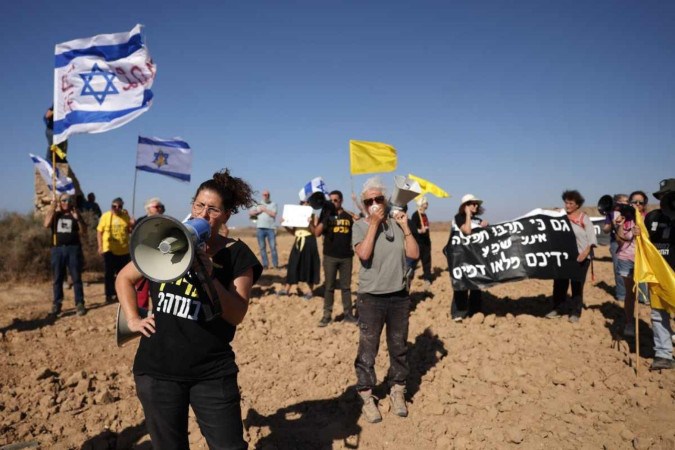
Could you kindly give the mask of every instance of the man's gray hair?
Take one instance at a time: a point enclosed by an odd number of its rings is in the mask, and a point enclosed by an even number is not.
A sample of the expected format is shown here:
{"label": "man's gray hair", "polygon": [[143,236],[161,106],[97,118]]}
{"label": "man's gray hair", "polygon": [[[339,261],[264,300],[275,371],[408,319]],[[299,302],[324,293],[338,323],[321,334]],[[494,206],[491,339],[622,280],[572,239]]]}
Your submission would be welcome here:
{"label": "man's gray hair", "polygon": [[161,204],[162,203],[159,197],[153,197],[145,201],[144,208],[147,214],[149,211],[150,206],[154,204],[155,203]]}
{"label": "man's gray hair", "polygon": [[367,191],[373,189],[380,190],[386,198],[386,191],[387,189],[385,184],[384,184],[379,176],[375,176],[368,179],[364,182],[362,191],[360,196],[363,198]]}

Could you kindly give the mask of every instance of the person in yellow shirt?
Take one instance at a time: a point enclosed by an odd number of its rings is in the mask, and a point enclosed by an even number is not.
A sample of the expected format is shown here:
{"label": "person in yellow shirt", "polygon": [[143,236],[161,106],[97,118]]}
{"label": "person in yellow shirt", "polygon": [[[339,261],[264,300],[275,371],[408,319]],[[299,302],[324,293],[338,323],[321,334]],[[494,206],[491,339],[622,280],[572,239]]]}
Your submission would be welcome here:
{"label": "person in yellow shirt", "polygon": [[115,290],[115,279],[119,271],[130,261],[129,246],[129,237],[135,221],[123,207],[124,203],[122,199],[118,197],[112,201],[111,209],[103,214],[100,219],[97,228],[97,233],[98,253],[102,255],[104,259],[105,281],[105,289],[106,303],[111,303],[117,300],[117,296]]}

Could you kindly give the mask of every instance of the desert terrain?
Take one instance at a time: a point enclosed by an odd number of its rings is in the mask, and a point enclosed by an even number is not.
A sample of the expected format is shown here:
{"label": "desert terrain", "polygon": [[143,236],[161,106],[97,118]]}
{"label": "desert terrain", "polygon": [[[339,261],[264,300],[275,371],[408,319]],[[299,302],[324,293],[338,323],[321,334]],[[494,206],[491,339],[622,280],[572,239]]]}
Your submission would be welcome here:
{"label": "desert terrain", "polygon": [[[358,341],[357,326],[336,321],[325,328],[317,327],[322,311],[322,286],[318,286],[311,301],[298,296],[276,296],[285,279],[285,269],[267,270],[254,289],[250,309],[233,342],[239,369],[245,437],[251,449],[675,449],[675,371],[649,372],[653,351],[648,307],[640,305],[639,363],[635,363],[635,341],[622,339],[622,305],[612,299],[613,275],[607,247],[600,248],[594,265],[595,281],[589,275],[585,289],[586,308],[578,324],[543,318],[550,308],[551,280],[529,280],[499,285],[485,291],[484,313],[457,324],[449,318],[452,289],[442,251],[448,232],[432,232],[434,284],[426,290],[418,277],[413,283],[409,343],[410,376],[408,381],[409,417],[402,419],[390,413],[383,384],[377,391],[384,420],[372,425],[360,417],[360,403],[354,390],[355,376],[353,365]],[[130,371],[138,340],[118,349],[114,340],[116,305],[104,304],[102,274],[85,273],[88,315],[76,317],[71,289],[66,291],[63,317],[47,320],[52,298],[50,283],[22,284],[4,283],[0,290],[0,446],[1,450],[28,448],[57,449],[152,449]],[[293,237],[280,230],[278,244],[282,265],[287,261]],[[376,367],[379,381],[383,380],[388,364],[384,334]],[[191,448],[207,448],[196,423],[190,418]],[[255,238],[241,234],[243,240],[257,252]],[[358,264],[355,260],[353,287],[356,292]],[[342,312],[338,294],[333,315]]]}

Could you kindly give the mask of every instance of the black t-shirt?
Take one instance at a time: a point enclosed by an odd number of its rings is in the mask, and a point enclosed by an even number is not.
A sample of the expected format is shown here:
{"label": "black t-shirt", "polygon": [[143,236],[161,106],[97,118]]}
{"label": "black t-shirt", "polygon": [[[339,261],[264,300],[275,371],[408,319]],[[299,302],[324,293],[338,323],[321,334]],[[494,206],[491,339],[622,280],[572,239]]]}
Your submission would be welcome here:
{"label": "black t-shirt", "polygon": [[[220,378],[237,372],[234,353],[230,344],[237,328],[219,317],[207,322],[200,305],[210,300],[200,298],[199,290],[195,288],[198,282],[196,277],[189,271],[185,277],[171,283],[161,283],[151,282],[151,293],[154,304],[153,314],[155,318],[156,332],[149,338],[142,336],[134,363],[134,374],[150,375],[156,378],[179,381],[190,381]],[[262,266],[252,251],[242,241],[234,241],[213,256],[214,276],[226,287],[237,277],[250,268],[253,268],[253,283],[257,281],[262,272]]]}
{"label": "black t-shirt", "polygon": [[339,214],[331,213],[327,214],[322,218],[324,242],[323,243],[323,254],[329,256],[336,258],[348,258],[352,257],[354,253],[352,247],[352,228],[354,220],[350,214],[343,210]]}
{"label": "black t-shirt", "polygon": [[80,245],[79,228],[79,224],[70,211],[66,212],[60,211],[55,211],[53,219],[53,229],[56,235],[56,246],[75,245]]}
{"label": "black t-shirt", "polygon": [[[430,245],[430,236],[429,223],[427,215],[416,211],[412,214],[411,222],[413,226],[411,227],[411,231],[414,231],[414,236],[419,243]],[[427,228],[427,232],[421,234],[417,231],[422,228],[422,223]]]}
{"label": "black t-shirt", "polygon": [[646,215],[644,222],[648,232],[650,240],[668,263],[671,267],[675,269],[675,223],[659,209],[652,211]]}

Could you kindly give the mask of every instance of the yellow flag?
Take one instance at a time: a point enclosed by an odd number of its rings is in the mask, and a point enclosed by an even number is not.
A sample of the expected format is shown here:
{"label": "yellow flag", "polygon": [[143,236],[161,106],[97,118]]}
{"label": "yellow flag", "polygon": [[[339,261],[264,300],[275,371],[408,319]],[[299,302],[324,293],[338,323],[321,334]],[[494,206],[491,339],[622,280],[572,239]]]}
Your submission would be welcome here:
{"label": "yellow flag", "polygon": [[397,156],[395,148],[387,144],[377,142],[373,142],[350,140],[350,170],[352,175],[383,172],[390,172],[395,170],[397,166]]}
{"label": "yellow flag", "polygon": [[445,198],[450,196],[448,193],[433,183],[429,181],[413,175],[409,173],[407,177],[418,182],[422,190],[422,194],[425,193],[429,193],[437,197],[441,198]]}
{"label": "yellow flag", "polygon": [[649,283],[650,295],[650,300],[652,308],[667,310],[671,314],[675,313],[675,272],[665,260],[648,238],[648,234],[640,213],[636,215],[636,222],[640,230],[640,234],[636,236],[636,241],[634,275],[634,280],[636,284],[643,282]]}

